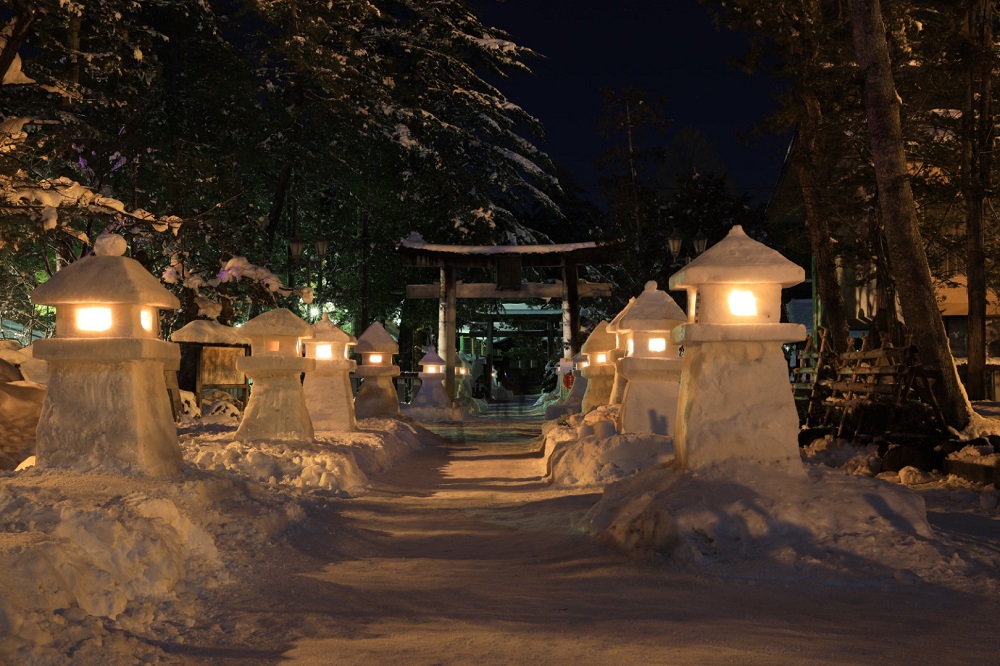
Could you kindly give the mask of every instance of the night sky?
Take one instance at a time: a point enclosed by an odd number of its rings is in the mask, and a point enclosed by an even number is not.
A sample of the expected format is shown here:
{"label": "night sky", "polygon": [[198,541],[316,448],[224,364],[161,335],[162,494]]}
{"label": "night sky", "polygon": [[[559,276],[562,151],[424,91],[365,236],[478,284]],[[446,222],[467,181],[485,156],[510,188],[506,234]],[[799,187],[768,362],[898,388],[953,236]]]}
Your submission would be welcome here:
{"label": "night sky", "polygon": [[706,9],[693,0],[471,0],[486,24],[507,30],[515,42],[529,47],[547,57],[529,61],[535,76],[518,75],[499,84],[506,96],[542,121],[548,134],[540,146],[572,173],[589,192],[596,192],[595,161],[608,145],[595,126],[601,110],[600,89],[633,87],[668,96],[667,114],[674,122],[674,128],[691,127],[698,129],[717,148],[735,188],[764,201],[776,181],[787,146],[787,137],[770,136],[749,146],[743,139],[776,107],[777,84],[763,75],[750,76],[736,68],[731,61],[746,51],[746,37],[715,28]]}

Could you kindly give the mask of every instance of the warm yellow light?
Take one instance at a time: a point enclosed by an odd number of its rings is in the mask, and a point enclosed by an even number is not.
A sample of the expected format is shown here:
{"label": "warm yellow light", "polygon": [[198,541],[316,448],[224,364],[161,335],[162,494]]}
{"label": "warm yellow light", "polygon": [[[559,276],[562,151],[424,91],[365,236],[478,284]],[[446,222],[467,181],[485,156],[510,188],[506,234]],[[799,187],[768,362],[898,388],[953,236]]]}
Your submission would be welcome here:
{"label": "warm yellow light", "polygon": [[606,363],[607,361],[607,354],[605,353],[600,353],[596,355],[596,363]]}
{"label": "warm yellow light", "polygon": [[729,308],[732,315],[744,317],[757,316],[756,298],[752,291],[744,290],[734,290],[730,292],[728,299]]}
{"label": "warm yellow light", "polygon": [[143,309],[140,313],[140,323],[143,329],[149,332],[153,332],[153,326],[154,322],[152,310],[147,309]]}
{"label": "warm yellow light", "polygon": [[78,330],[95,332],[108,331],[112,326],[112,313],[111,308],[105,307],[85,307],[76,310],[76,326]]}
{"label": "warm yellow light", "polygon": [[436,374],[441,372],[441,370],[440,366],[436,365],[428,365],[426,371],[427,373]]}
{"label": "warm yellow light", "polygon": [[383,359],[383,354],[369,354],[369,363],[382,363]]}
{"label": "warm yellow light", "polygon": [[666,350],[666,338],[649,338],[648,345],[649,351],[654,352],[662,352]]}
{"label": "warm yellow light", "polygon": [[585,361],[582,361],[577,364],[577,369],[581,369],[585,368],[589,366],[589,363]]}
{"label": "warm yellow light", "polygon": [[280,348],[280,342],[277,340],[266,340],[265,347],[266,351],[271,352],[278,352]]}
{"label": "warm yellow light", "polygon": [[634,353],[634,340],[630,338],[627,342],[627,355],[632,356]]}
{"label": "warm yellow light", "polygon": [[316,346],[316,358],[319,359],[328,360],[333,358],[333,354],[332,345],[328,344],[320,344]]}

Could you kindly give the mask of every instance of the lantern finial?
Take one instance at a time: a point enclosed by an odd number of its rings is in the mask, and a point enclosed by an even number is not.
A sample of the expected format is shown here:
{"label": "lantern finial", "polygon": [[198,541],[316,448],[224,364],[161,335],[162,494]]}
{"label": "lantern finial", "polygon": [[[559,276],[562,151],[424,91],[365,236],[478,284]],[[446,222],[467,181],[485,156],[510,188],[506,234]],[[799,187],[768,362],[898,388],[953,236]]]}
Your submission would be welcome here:
{"label": "lantern finial", "polygon": [[651,280],[645,283],[644,287],[644,291],[656,291],[658,288],[657,281]]}
{"label": "lantern finial", "polygon": [[124,238],[117,234],[106,233],[99,236],[94,242],[94,254],[100,256],[123,256],[127,248],[127,244]]}

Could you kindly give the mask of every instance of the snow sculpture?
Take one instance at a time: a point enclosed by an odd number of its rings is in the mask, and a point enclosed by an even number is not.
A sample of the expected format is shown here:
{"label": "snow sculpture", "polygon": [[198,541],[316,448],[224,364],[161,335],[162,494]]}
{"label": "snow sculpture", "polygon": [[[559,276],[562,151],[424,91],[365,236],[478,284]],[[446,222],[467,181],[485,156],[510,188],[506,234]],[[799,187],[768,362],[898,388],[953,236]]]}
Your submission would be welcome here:
{"label": "snow sculpture", "polygon": [[782,343],[803,340],[806,332],[801,324],[780,323],[782,289],[804,281],[804,270],[773,250],[747,236],[740,226],[734,226],[727,237],[669,278],[671,289],[687,288],[689,304],[688,322],[674,329],[672,341],[685,347],[678,425],[675,434],[676,459],[682,468],[695,469],[734,459],[776,463],[791,470],[802,470],[797,441],[798,419],[788,378],[788,365],[781,348]]}
{"label": "snow sculpture", "polygon": [[303,385],[306,403],[315,431],[355,431],[357,427],[350,376],[357,366],[356,362],[349,358],[350,347],[357,344],[357,339],[345,332],[329,320],[326,313],[314,326],[314,338],[303,341],[306,357],[315,360],[315,370],[307,373]]}
{"label": "snow sculpture", "polygon": [[362,363],[354,374],[363,380],[355,400],[355,411],[358,418],[381,417],[394,417],[399,415],[399,402],[393,378],[400,375],[399,367],[392,364],[392,356],[398,353],[398,345],[380,323],[374,322],[359,337],[355,351],[361,355]]}
{"label": "snow sculpture", "polygon": [[617,336],[607,331],[608,321],[602,321],[596,326],[591,334],[581,347],[581,351],[587,355],[588,365],[582,369],[581,373],[587,380],[586,390],[582,404],[582,411],[587,412],[598,406],[608,404],[613,386],[615,373],[614,353],[617,347]]}
{"label": "snow sculpture", "polygon": [[569,389],[565,399],[547,407],[545,411],[545,419],[550,420],[581,412],[583,400],[587,390],[588,380],[582,376],[582,371],[587,365],[587,360],[585,354],[579,353],[571,359],[564,358],[560,362],[560,366],[565,369],[562,374],[562,383]]}
{"label": "snow sculpture", "polygon": [[181,303],[135,260],[122,256],[128,247],[123,237],[106,233],[94,241],[94,253],[66,267],[30,293],[34,303],[56,307],[56,337],[34,343],[34,357],[48,361],[50,378],[37,433],[36,455],[39,466],[62,466],[84,471],[99,469],[159,476],[173,475],[181,470],[182,459],[164,377],[164,366],[174,367],[180,362],[178,345],[159,340],[159,309],[178,309]]}
{"label": "snow sculpture", "polygon": [[678,346],[670,341],[670,330],[687,320],[684,312],[666,292],[658,289],[655,281],[645,283],[644,290],[629,307],[617,324],[617,335],[625,337],[627,355],[619,362],[618,371],[628,381],[624,390],[619,417],[619,430],[623,433],[647,433],[672,436],[675,429],[682,366]]}
{"label": "snow sculpture", "polygon": [[416,419],[428,421],[453,420],[461,420],[464,415],[464,410],[450,400],[443,383],[446,371],[446,363],[436,352],[434,347],[430,346],[427,352],[418,362],[422,369],[418,376],[421,380],[420,388],[409,405],[404,406],[404,413]]}
{"label": "snow sculpture", "polygon": [[627,380],[620,372],[620,361],[626,356],[627,350],[625,333],[619,333],[618,326],[619,322],[627,313],[635,301],[635,297],[631,297],[626,305],[612,320],[608,325],[607,330],[616,336],[616,346],[613,353],[614,354],[615,372],[611,393],[609,397],[609,404],[621,404],[625,388],[627,384]]}
{"label": "snow sculpture", "polygon": [[240,327],[240,332],[251,344],[251,356],[237,359],[237,367],[252,378],[253,384],[249,400],[235,435],[236,441],[265,440],[309,441],[313,439],[314,431],[302,388],[301,373],[314,371],[316,360],[300,356],[300,339],[313,337],[313,330],[311,326],[288,309],[282,308],[263,313]]}

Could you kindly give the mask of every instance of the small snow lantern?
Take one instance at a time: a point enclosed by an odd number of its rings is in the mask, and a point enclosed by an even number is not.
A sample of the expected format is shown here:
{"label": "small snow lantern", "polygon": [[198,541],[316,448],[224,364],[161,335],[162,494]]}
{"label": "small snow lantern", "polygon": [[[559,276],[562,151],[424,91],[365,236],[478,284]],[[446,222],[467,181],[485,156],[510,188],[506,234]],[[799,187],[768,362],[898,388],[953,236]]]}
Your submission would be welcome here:
{"label": "small snow lantern", "polygon": [[399,368],[392,363],[392,356],[398,353],[398,345],[381,324],[375,321],[359,337],[354,351],[361,356],[362,362],[355,372],[356,376],[363,379],[355,400],[355,411],[358,418],[385,416],[393,417],[399,415],[399,401],[393,378],[400,374]]}
{"label": "small snow lantern", "polygon": [[734,226],[726,238],[670,277],[671,289],[687,289],[689,298],[688,322],[673,329],[673,343],[684,345],[683,381],[676,448],[677,461],[684,467],[697,468],[732,459],[774,462],[802,470],[797,441],[798,419],[781,344],[805,339],[804,326],[780,322],[782,289],[804,281],[804,270],[772,249],[748,237],[740,226]]}
{"label": "small snow lantern", "polygon": [[590,362],[581,372],[582,376],[588,379],[586,392],[583,399],[582,410],[586,412],[600,405],[608,404],[613,386],[615,373],[614,353],[617,343],[617,336],[608,331],[608,321],[601,321],[594,329],[581,348],[581,352],[586,354]]}
{"label": "small snow lantern", "polygon": [[64,268],[30,293],[34,303],[56,307],[56,333],[54,338],[34,343],[34,357],[49,361],[50,379],[37,434],[36,452],[39,465],[65,466],[80,470],[106,469],[160,476],[174,474],[183,466],[163,370],[177,368],[180,357],[178,346],[159,339],[159,309],[179,309],[179,301],[136,261],[123,256],[128,244],[120,235],[104,234],[94,242],[94,253]]}
{"label": "small snow lantern", "polygon": [[238,330],[250,342],[252,355],[238,359],[238,368],[254,379],[251,394],[235,438],[241,441],[273,439],[278,440],[312,441],[314,430],[305,401],[300,374],[315,369],[315,359],[302,357],[299,352],[301,340],[313,337],[313,327],[286,308],[280,308],[266,312],[250,320]]}
{"label": "small snow lantern", "polygon": [[650,280],[616,325],[619,336],[624,334],[628,343],[628,354],[620,361],[619,372],[629,381],[624,391],[619,416],[621,433],[649,433],[661,435],[672,435],[674,431],[680,385],[681,360],[678,346],[669,339],[673,328],[687,320],[684,312],[666,292],[658,289],[656,282]]}
{"label": "small snow lantern", "polygon": [[421,382],[419,390],[410,403],[406,411],[410,415],[422,420],[447,420],[451,418],[452,402],[448,396],[443,383],[446,372],[446,363],[436,352],[435,348],[431,345],[426,353],[418,362],[422,369],[419,375]]}
{"label": "small snow lantern", "polygon": [[627,335],[618,329],[619,322],[624,317],[635,302],[635,297],[631,297],[625,307],[611,320],[607,327],[607,331],[616,336],[616,345],[613,351],[613,361],[616,367],[611,393],[607,404],[620,404],[622,400],[627,383],[627,379],[620,374],[620,362],[628,353]]}
{"label": "small snow lantern", "polygon": [[356,344],[357,340],[334,324],[324,312],[321,319],[313,326],[314,338],[303,340],[306,358],[315,359],[315,370],[307,372],[303,385],[307,407],[315,430],[353,431],[357,429],[350,375],[357,367],[356,362],[348,358],[350,347]]}

